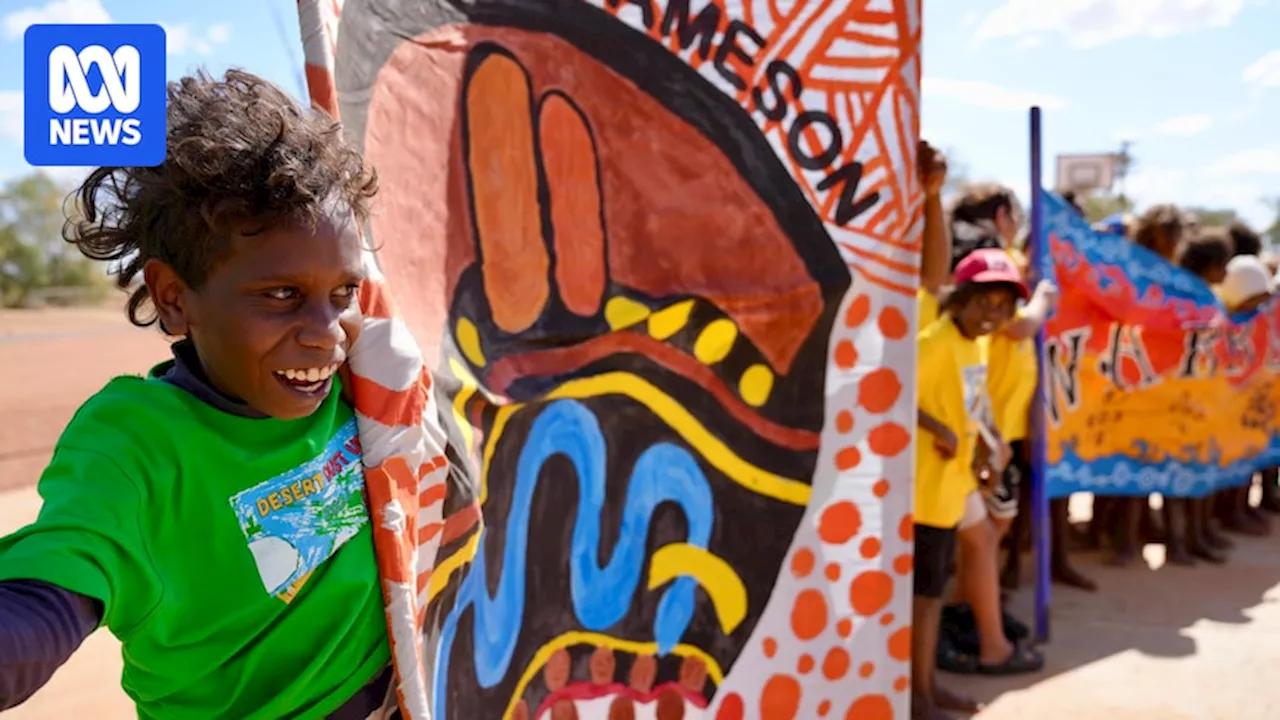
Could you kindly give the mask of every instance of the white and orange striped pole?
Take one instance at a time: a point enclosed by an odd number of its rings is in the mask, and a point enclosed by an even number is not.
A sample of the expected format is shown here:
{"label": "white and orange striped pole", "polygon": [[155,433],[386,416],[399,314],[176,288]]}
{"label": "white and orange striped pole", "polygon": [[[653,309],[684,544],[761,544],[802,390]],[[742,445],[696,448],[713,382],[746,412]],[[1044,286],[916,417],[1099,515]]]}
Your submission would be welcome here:
{"label": "white and orange striped pole", "polygon": [[339,22],[344,0],[298,0],[298,12],[303,50],[305,75],[309,94],[313,105],[322,108],[337,120],[339,111],[334,73]]}

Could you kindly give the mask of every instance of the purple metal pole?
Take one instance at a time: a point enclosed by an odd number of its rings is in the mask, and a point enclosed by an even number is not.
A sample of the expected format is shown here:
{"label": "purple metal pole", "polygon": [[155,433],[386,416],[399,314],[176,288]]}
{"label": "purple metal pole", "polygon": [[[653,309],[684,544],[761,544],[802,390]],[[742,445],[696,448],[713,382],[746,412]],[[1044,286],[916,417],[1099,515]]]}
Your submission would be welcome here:
{"label": "purple metal pole", "polygon": [[[1051,573],[1051,533],[1050,500],[1045,472],[1047,424],[1045,414],[1046,380],[1044,347],[1046,330],[1042,327],[1036,338],[1036,349],[1038,360],[1038,382],[1033,406],[1031,436],[1031,483],[1036,576],[1035,587],[1035,636],[1038,642],[1047,642],[1050,634],[1049,614]],[[1031,188],[1029,246],[1033,280],[1039,280],[1042,254],[1049,251],[1044,234],[1042,191],[1041,109],[1033,106],[1030,111],[1030,142]]]}

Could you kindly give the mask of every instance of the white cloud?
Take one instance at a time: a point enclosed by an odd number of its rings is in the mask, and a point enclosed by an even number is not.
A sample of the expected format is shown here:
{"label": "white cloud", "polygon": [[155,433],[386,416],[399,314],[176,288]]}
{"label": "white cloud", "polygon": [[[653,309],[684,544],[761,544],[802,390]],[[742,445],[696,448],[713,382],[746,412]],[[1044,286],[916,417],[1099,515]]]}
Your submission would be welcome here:
{"label": "white cloud", "polygon": [[1159,134],[1169,136],[1189,136],[1198,134],[1208,129],[1214,123],[1211,115],[1204,113],[1182,115],[1171,117],[1157,124],[1154,130]]}
{"label": "white cloud", "polygon": [[1126,193],[1140,209],[1159,203],[1169,202],[1188,207],[1215,208],[1232,208],[1257,229],[1267,226],[1274,217],[1274,213],[1263,201],[1267,194],[1266,184],[1244,175],[1223,172],[1232,168],[1225,165],[1214,172],[1192,173],[1182,169],[1143,166],[1135,170],[1126,181]]}
{"label": "white cloud", "polygon": [[988,14],[977,30],[976,40],[996,40],[1036,33],[1055,32],[1064,35],[1070,45],[1081,48],[1090,47],[1125,38],[1139,36],[1162,38],[1198,31],[1210,27],[1224,27],[1230,24],[1247,4],[1247,0],[1004,0],[1003,4]]}
{"label": "white cloud", "polygon": [[216,24],[210,27],[206,37],[211,43],[220,44],[228,42],[231,36],[231,24],[226,22]]}
{"label": "white cloud", "polygon": [[223,44],[230,40],[232,26],[228,23],[220,23],[211,26],[202,34],[198,31],[193,31],[190,26],[185,24],[173,25],[164,24],[167,43],[167,54],[172,55],[183,55],[187,54],[208,55],[212,53],[215,46]]}
{"label": "white cloud", "polygon": [[973,106],[996,110],[1023,111],[1037,105],[1044,109],[1051,110],[1064,109],[1067,104],[1065,100],[1055,95],[1022,91],[1002,87],[988,82],[925,77],[922,84],[922,93],[926,100],[931,97],[944,97]]}
{"label": "white cloud", "polygon": [[1251,149],[1230,154],[1211,164],[1204,170],[1208,174],[1216,177],[1267,175],[1273,175],[1280,174],[1280,146],[1270,146]]}
{"label": "white cloud", "polygon": [[0,91],[0,140],[14,140],[18,141],[22,140],[24,119],[22,91]]}
{"label": "white cloud", "polygon": [[1124,188],[1125,194],[1141,206],[1145,206],[1167,202],[1175,202],[1186,194],[1186,186],[1189,175],[1187,171],[1178,169],[1138,166],[1125,180]]}
{"label": "white cloud", "polygon": [[1243,73],[1243,80],[1247,83],[1260,87],[1267,88],[1280,87],[1280,50],[1273,50],[1260,58],[1245,69]]}
{"label": "white cloud", "polygon": [[30,25],[37,24],[103,24],[112,22],[110,16],[99,0],[51,0],[42,6],[24,8],[6,14],[0,22],[3,26],[5,35],[10,39],[22,36]]}
{"label": "white cloud", "polygon": [[1141,131],[1131,126],[1122,126],[1121,129],[1113,133],[1110,138],[1110,141],[1116,144],[1120,144],[1126,142],[1134,143],[1143,135]]}

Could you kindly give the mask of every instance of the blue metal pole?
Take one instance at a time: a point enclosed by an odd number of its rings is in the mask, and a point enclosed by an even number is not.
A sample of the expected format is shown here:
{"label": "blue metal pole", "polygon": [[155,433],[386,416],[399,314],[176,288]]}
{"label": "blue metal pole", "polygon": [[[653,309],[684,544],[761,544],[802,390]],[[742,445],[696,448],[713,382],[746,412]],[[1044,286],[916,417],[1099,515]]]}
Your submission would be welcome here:
{"label": "blue metal pole", "polygon": [[[1047,386],[1044,347],[1046,330],[1042,327],[1036,337],[1036,349],[1038,360],[1038,381],[1033,407],[1031,434],[1031,483],[1036,576],[1035,591],[1035,637],[1040,642],[1047,642],[1050,634],[1049,616],[1051,572],[1051,532],[1050,501],[1045,471],[1047,426],[1045,408]],[[1043,254],[1049,251],[1044,233],[1042,194],[1042,144],[1041,109],[1033,106],[1030,111],[1030,141],[1031,189],[1029,243],[1033,280],[1037,280]]]}

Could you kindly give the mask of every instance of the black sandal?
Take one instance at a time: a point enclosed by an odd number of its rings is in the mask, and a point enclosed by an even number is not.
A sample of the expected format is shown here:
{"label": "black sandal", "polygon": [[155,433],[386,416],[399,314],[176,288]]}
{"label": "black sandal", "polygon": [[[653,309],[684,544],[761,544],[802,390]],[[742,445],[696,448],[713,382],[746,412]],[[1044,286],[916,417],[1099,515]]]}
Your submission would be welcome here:
{"label": "black sandal", "polygon": [[[942,625],[944,629],[950,628],[956,635],[967,637],[977,637],[976,623],[971,608],[966,604],[955,604],[944,607]],[[1002,608],[1002,625],[1003,633],[1010,642],[1018,642],[1027,639],[1030,635],[1030,627],[1011,615]]]}
{"label": "black sandal", "polygon": [[977,665],[977,674],[992,676],[1006,676],[1038,673],[1043,669],[1045,662],[1043,655],[1037,650],[1015,643],[1014,650],[1008,659],[998,665]]}
{"label": "black sandal", "polygon": [[978,656],[967,653],[957,648],[950,638],[944,635],[940,637],[936,657],[936,666],[938,670],[959,675],[972,675],[978,673]]}

